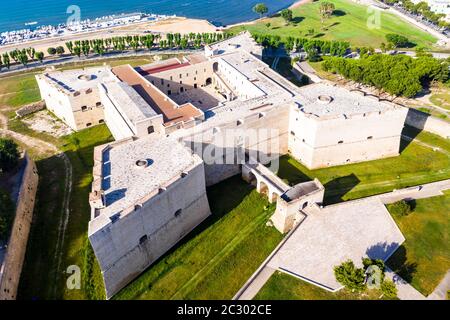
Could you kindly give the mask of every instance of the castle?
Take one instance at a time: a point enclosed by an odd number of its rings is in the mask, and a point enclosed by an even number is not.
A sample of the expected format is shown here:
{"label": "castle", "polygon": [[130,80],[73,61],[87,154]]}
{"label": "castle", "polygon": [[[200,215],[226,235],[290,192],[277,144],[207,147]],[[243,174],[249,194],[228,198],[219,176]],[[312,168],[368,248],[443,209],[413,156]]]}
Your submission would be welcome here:
{"label": "castle", "polygon": [[211,214],[205,188],[237,174],[268,196],[270,202],[277,201],[277,207],[271,221],[279,231],[288,232],[299,220],[299,213],[306,207],[323,202],[324,187],[317,179],[290,187],[275,174],[279,157],[288,153],[311,169],[371,160],[398,155],[407,109],[357,91],[349,91],[331,84],[313,84],[298,88],[261,61],[262,49],[246,32],[237,36],[206,47],[203,54],[196,54],[179,59],[175,58],[136,68],[130,66],[104,67],[62,72],[50,71],[36,77],[48,108],[76,131],[105,121],[116,141],[96,148],[94,152],[93,184],[89,199],[92,211],[89,226],[89,238],[103,274],[107,297],[111,297],[136,277]]}

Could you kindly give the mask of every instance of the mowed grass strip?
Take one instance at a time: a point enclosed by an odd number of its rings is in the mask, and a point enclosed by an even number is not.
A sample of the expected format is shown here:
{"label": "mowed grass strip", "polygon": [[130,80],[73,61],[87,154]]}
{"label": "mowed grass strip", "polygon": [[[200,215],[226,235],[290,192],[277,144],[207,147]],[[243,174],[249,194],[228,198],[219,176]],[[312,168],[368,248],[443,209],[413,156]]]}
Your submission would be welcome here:
{"label": "mowed grass strip", "polygon": [[35,73],[32,72],[15,76],[0,78],[0,112],[6,107],[10,107],[15,108],[34,102],[41,100],[39,89],[37,83],[35,79]]}
{"label": "mowed grass strip", "polygon": [[[419,46],[432,47],[437,40],[435,37],[419,29],[395,15],[352,2],[348,0],[327,0],[335,4],[336,11],[330,19],[326,19],[322,24],[319,12],[320,5],[320,1],[313,2],[305,4],[293,9],[293,21],[287,26],[283,18],[279,17],[267,18],[252,24],[244,25],[231,28],[230,31],[235,32],[246,30],[257,33],[278,35],[282,37],[292,36],[295,37],[305,37],[309,34],[308,30],[314,29],[313,39],[329,40],[348,41],[353,45],[360,46],[369,46],[379,48],[382,42],[386,42],[385,36],[390,33],[399,34],[405,36],[411,41]],[[265,25],[270,22],[269,28]]]}
{"label": "mowed grass strip", "polygon": [[[60,147],[64,150],[72,165],[72,191],[70,201],[70,213],[65,236],[59,273],[57,271],[58,253],[55,252],[57,243],[60,219],[63,209],[63,200],[65,192],[65,167],[62,158],[54,156],[49,158],[39,160],[37,164],[40,178],[36,205],[19,291],[19,298],[26,299],[79,299],[104,298],[104,291],[100,272],[87,240],[87,227],[90,216],[90,210],[88,196],[92,179],[93,151],[94,146],[113,140],[106,125],[101,125],[78,132],[60,139]],[[63,272],[71,265],[79,266],[83,274],[81,290],[69,290],[66,286],[67,275]]]}
{"label": "mowed grass strip", "polygon": [[[277,173],[279,177],[292,185],[313,179],[318,178],[325,187],[325,203],[327,204],[369,196],[411,186],[442,180],[450,178],[450,141],[430,133],[422,132],[416,137],[417,142],[402,142],[402,151],[400,156],[365,162],[320,169],[310,170],[288,155],[280,157],[280,167]],[[441,150],[433,151],[432,146],[441,148]],[[419,144],[419,142],[427,143],[430,147]],[[415,131],[410,128],[410,132]]]}
{"label": "mowed grass strip", "polygon": [[446,195],[416,200],[413,203],[413,210],[408,216],[402,216],[392,215],[406,239],[402,246],[398,249],[388,261],[387,264],[402,277],[423,294],[428,295],[432,292],[443,278],[450,267],[450,191],[446,191]]}
{"label": "mowed grass strip", "polygon": [[344,288],[336,292],[331,292],[292,276],[278,271],[276,271],[269,279],[254,298],[254,300],[376,300],[383,299],[381,290],[375,289],[367,289],[361,293],[352,292]]}
{"label": "mowed grass strip", "polygon": [[282,239],[282,235],[275,228],[266,226],[267,221],[274,211],[274,205],[269,205],[266,197],[257,193],[255,189],[243,181],[240,176],[235,176],[220,183],[208,189],[208,197],[211,207],[212,215],[200,225],[178,245],[153,265],[138,278],[116,295],[114,299],[231,299],[234,295]]}

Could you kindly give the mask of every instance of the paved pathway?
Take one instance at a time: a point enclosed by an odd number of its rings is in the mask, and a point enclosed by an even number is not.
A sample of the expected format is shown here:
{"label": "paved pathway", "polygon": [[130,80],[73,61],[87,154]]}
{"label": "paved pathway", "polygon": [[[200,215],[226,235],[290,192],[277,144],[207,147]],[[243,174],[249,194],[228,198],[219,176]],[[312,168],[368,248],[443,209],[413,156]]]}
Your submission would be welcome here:
{"label": "paved pathway", "polygon": [[397,295],[399,299],[404,300],[424,300],[427,298],[424,296],[407,282],[404,280],[398,275],[388,268],[386,268],[385,274],[386,278],[387,278],[393,281],[397,287],[398,293]]}
{"label": "paved pathway", "polygon": [[447,300],[447,293],[450,289],[450,270],[448,270],[444,278],[431,294],[427,297],[427,299],[436,300]]}
{"label": "paved pathway", "polygon": [[[269,265],[273,258],[291,236],[303,223],[300,223],[286,235],[282,241],[238,292],[232,300],[251,300],[257,294],[273,273],[275,269]],[[414,199],[428,198],[434,196],[443,195],[442,191],[450,189],[450,179],[445,180],[414,187],[402,189],[372,197],[379,197],[383,203],[391,203],[405,198]],[[403,300],[423,300],[427,298],[399,276],[389,269],[386,272],[386,276],[395,283],[398,289],[398,297]],[[427,299],[444,299],[450,287],[450,270],[435,290]]]}

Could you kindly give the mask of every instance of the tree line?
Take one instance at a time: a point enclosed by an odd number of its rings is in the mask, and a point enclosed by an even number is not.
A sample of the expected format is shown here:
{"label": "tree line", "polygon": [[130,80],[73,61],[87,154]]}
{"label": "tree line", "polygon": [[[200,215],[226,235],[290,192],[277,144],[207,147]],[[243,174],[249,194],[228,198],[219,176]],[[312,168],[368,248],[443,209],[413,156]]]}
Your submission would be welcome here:
{"label": "tree line", "polygon": [[365,50],[360,59],[347,59],[339,57],[327,57],[322,63],[322,68],[326,71],[339,74],[348,79],[384,90],[390,94],[397,96],[413,97],[423,90],[423,87],[428,85],[433,81],[444,83],[449,82],[450,73],[449,69],[450,63],[450,59],[437,59],[426,54],[420,55],[416,58],[408,56],[400,55],[371,54]]}
{"label": "tree line", "polygon": [[430,6],[426,1],[422,1],[418,3],[415,3],[410,0],[380,0],[389,5],[399,4],[407,11],[413,14],[421,15],[433,23],[441,27],[446,27],[444,28],[450,27],[450,23],[443,20],[446,14],[436,13],[430,10]]}
{"label": "tree line", "polygon": [[276,35],[261,34],[255,33],[252,36],[256,42],[266,48],[276,49],[282,46],[288,51],[297,50],[303,50],[308,54],[309,60],[320,59],[320,55],[343,56],[350,50],[350,43],[341,41],[330,41],[289,36],[284,38],[280,36]]}
{"label": "tree line", "polygon": [[[200,49],[205,45],[220,41],[229,38],[231,34],[227,33],[191,33],[182,35],[179,33],[167,33],[164,39],[158,34],[118,36],[116,37],[86,40],[69,41],[65,43],[67,49],[71,55],[81,57],[82,55],[86,57],[93,53],[99,55],[103,55],[109,52],[118,52],[146,50],[165,49],[178,49],[182,50],[189,49]],[[38,51],[31,47],[21,50],[17,49],[5,53],[0,56],[0,70],[5,67],[9,70],[12,63],[19,63],[25,66],[31,61],[38,61],[42,63],[44,59],[44,52]],[[62,45],[57,47],[49,47],[46,52],[52,56],[66,54],[65,49]]]}

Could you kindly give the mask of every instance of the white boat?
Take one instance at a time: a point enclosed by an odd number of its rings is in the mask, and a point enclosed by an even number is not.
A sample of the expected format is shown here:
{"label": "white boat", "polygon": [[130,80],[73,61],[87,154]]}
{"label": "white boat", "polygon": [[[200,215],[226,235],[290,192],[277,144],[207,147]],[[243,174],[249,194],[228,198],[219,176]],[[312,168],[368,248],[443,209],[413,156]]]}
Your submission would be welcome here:
{"label": "white boat", "polygon": [[34,21],[32,22],[28,22],[24,24],[27,26],[35,25],[39,22]]}

